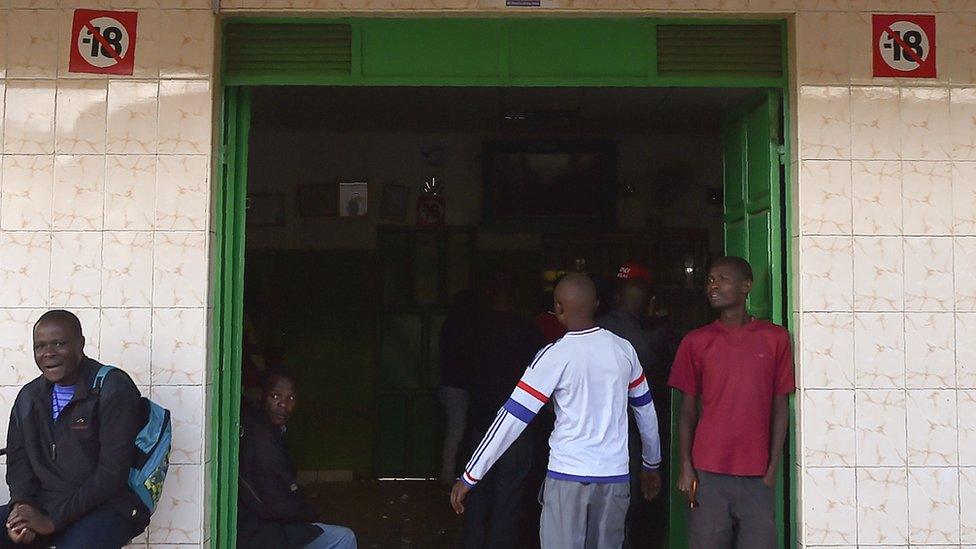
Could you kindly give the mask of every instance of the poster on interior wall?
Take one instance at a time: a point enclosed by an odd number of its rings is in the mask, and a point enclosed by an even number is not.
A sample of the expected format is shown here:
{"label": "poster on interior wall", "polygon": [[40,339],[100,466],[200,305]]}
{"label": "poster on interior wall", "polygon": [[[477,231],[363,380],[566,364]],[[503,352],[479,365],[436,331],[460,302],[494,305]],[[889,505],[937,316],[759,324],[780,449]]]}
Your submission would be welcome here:
{"label": "poster on interior wall", "polygon": [[317,182],[317,183],[298,185],[297,190],[297,195],[299,214],[300,218],[313,218],[334,217],[339,215],[339,191],[337,182]]}
{"label": "poster on interior wall", "polygon": [[136,50],[137,12],[78,9],[74,11],[71,34],[69,38],[70,49],[68,70],[72,73],[83,73],[125,75],[132,75]]}
{"label": "poster on interior wall", "polygon": [[406,215],[409,197],[409,189],[406,185],[389,184],[384,185],[381,197],[380,218],[387,221],[402,222],[406,221]]}
{"label": "poster on interior wall", "polygon": [[339,213],[340,217],[361,217],[367,215],[367,183],[363,182],[354,182],[350,183],[339,183]]}
{"label": "poster on interior wall", "polygon": [[873,76],[881,77],[936,78],[936,20],[934,15],[907,14],[903,15],[881,14],[873,14],[872,19],[872,28]]}

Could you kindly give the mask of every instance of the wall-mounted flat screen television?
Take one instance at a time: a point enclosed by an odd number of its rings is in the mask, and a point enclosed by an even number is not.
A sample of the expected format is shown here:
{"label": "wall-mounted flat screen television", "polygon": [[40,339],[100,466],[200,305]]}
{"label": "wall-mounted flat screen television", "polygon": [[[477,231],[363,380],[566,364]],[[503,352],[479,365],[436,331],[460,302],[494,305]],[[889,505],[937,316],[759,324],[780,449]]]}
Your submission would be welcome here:
{"label": "wall-mounted flat screen television", "polygon": [[493,141],[486,143],[484,161],[486,214],[490,220],[551,219],[607,221],[614,217],[616,197],[616,145],[609,141],[532,140],[528,141]]}

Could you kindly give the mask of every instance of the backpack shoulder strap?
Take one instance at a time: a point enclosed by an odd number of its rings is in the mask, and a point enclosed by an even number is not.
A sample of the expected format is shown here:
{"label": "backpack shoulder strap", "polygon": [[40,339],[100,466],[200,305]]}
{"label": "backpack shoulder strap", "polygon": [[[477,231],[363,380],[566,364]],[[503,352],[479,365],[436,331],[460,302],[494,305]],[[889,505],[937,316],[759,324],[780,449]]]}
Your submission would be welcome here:
{"label": "backpack shoulder strap", "polygon": [[116,369],[112,366],[106,365],[102,365],[99,369],[93,381],[92,387],[91,389],[94,394],[99,394],[103,383],[105,378],[111,370]]}

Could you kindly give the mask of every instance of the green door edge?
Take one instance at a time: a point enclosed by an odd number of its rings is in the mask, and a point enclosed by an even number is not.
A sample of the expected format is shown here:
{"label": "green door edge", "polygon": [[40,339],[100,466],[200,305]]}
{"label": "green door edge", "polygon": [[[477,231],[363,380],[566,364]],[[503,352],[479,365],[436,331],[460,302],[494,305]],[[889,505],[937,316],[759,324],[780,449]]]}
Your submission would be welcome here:
{"label": "green door edge", "polygon": [[209,507],[210,546],[229,548],[236,546],[237,500],[241,387],[241,370],[243,323],[244,228],[246,203],[246,167],[251,108],[249,90],[236,87],[226,87],[222,90],[220,116],[220,144],[217,152],[215,226],[213,247],[217,255],[212,272],[213,313],[210,320],[209,381],[207,388],[210,401],[210,493],[205,499]]}
{"label": "green door edge", "polygon": [[[251,109],[249,85],[262,85],[262,82],[223,82],[218,98],[220,142],[216,167],[215,224],[212,289],[213,311],[210,321],[209,343],[211,460],[209,464],[210,490],[205,499],[209,505],[210,547],[225,549],[236,548],[238,446],[240,422],[240,363],[242,355],[247,152]],[[599,87],[643,86],[652,87],[748,87],[776,89],[780,92],[784,130],[782,212],[784,272],[780,275],[784,325],[795,334],[792,324],[794,277],[792,190],[793,168],[793,135],[788,66],[788,29],[786,20],[663,18],[654,17],[654,22],[666,24],[775,24],[781,26],[783,78],[703,77],[692,76],[643,79],[543,78],[498,81],[494,79],[460,80],[440,77],[380,79],[368,80],[357,78],[303,79],[297,76],[293,82],[267,82],[263,85],[477,86],[574,87],[594,86]],[[796,459],[797,429],[794,397],[790,400],[791,428],[783,463],[788,472],[787,518],[780,526],[789,547],[797,547],[799,497]],[[222,19],[222,27],[237,22],[264,24],[319,21],[328,22],[362,20],[327,18],[238,16]],[[669,540],[669,548],[686,547],[685,532],[676,532],[676,537]],[[225,66],[227,51],[221,47],[221,67]],[[578,22],[605,18],[572,18]]]}

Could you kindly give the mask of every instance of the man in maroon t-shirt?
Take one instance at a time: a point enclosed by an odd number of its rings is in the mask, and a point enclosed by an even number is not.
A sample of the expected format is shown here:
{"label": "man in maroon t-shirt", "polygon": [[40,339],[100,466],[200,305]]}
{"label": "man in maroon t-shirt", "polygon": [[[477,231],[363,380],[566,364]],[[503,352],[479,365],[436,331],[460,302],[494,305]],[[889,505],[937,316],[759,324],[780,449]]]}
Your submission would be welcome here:
{"label": "man in maroon t-shirt", "polygon": [[777,548],[777,530],[775,520],[775,485],[788,425],[788,395],[795,390],[790,339],[786,330],[769,322],[752,318],[746,311],[746,299],[751,289],[753,274],[749,263],[742,258],[729,256],[715,260],[710,269],[706,288],[709,302],[721,315],[717,321],[689,333],[680,343],[668,384],[684,394],[679,420],[681,470],[677,488],[696,501],[689,519],[689,536],[691,549],[723,549],[727,548],[772,549]]}

